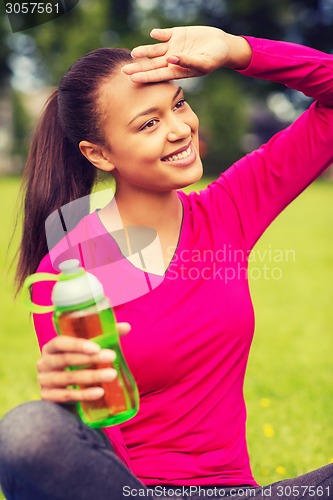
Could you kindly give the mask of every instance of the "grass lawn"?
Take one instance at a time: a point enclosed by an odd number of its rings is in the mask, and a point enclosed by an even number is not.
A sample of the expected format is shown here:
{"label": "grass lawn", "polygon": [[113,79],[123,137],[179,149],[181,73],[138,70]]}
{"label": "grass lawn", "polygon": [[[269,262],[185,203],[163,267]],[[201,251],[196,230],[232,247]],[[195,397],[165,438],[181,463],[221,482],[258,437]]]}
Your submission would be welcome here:
{"label": "grass lawn", "polygon": [[[255,248],[250,268],[251,286],[256,314],[256,334],[250,357],[245,388],[248,411],[248,440],[253,469],[257,481],[262,484],[297,475],[321,466],[333,460],[332,336],[333,314],[333,222],[333,183],[320,181],[308,188],[270,227]],[[20,300],[13,301],[12,272],[8,272],[13,249],[7,254],[8,241],[13,226],[15,209],[18,199],[18,179],[0,179],[0,199],[2,219],[2,230],[0,234],[0,299],[1,305],[0,364],[1,416],[13,407],[25,401],[38,397],[35,368],[39,353],[29,315]]]}

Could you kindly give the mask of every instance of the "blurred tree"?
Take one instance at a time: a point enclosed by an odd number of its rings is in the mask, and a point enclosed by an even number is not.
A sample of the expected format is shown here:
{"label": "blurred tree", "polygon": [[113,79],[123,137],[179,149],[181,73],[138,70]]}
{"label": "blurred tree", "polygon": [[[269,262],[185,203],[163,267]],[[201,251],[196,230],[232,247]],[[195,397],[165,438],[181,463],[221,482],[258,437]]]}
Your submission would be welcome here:
{"label": "blurred tree", "polygon": [[132,0],[101,0],[97,2],[90,0],[81,0],[77,7],[65,15],[45,24],[29,30],[29,35],[34,39],[41,58],[47,68],[49,83],[56,84],[69,66],[86,52],[102,46],[133,46],[139,41],[147,39],[131,25],[130,18],[132,10]]}
{"label": "blurred tree", "polygon": [[189,96],[189,100],[200,119],[200,129],[203,133],[207,142],[207,150],[204,161],[206,174],[214,174],[226,169],[234,160],[243,153],[240,149],[241,140],[247,129],[247,118],[244,112],[245,108],[246,100],[240,84],[240,79],[234,77],[232,71],[228,70],[221,70],[205,79],[203,84],[204,90],[200,90],[200,93],[196,92]]}
{"label": "blurred tree", "polygon": [[289,0],[242,0],[222,1],[224,9],[217,8],[220,2],[216,0],[208,0],[207,2],[201,1],[200,13],[205,24],[212,25],[218,27],[236,34],[242,34],[279,39],[283,38],[285,29],[292,20],[291,9],[291,4]]}
{"label": "blurred tree", "polygon": [[303,42],[312,47],[332,53],[333,45],[332,31],[333,27],[333,4],[332,0],[294,0],[293,3],[294,17],[295,21],[293,25],[293,34],[299,41]]}
{"label": "blurred tree", "polygon": [[10,70],[8,64],[8,59],[10,50],[6,43],[6,38],[8,35],[8,29],[7,27],[8,21],[5,15],[5,7],[3,2],[0,2],[0,88],[8,84],[9,74],[10,76]]}
{"label": "blurred tree", "polygon": [[130,21],[130,16],[133,9],[133,0],[125,0],[119,1],[115,0],[115,1],[109,3],[110,7],[110,18],[117,22],[117,28],[119,35],[126,35],[131,28]]}
{"label": "blurred tree", "polygon": [[104,44],[103,38],[107,29],[109,16],[108,2],[94,2],[81,0],[77,7],[68,13],[48,23],[29,30],[29,34],[34,40],[42,61],[47,68],[47,75],[50,84],[56,84],[67,69],[73,62],[87,52]]}
{"label": "blurred tree", "polygon": [[11,97],[12,104],[13,122],[12,126],[13,130],[13,140],[12,149],[11,153],[22,159],[26,157],[27,155],[29,144],[28,145],[27,131],[31,125],[31,117],[27,111],[24,102],[24,98],[21,93],[16,91],[12,91],[12,99]]}

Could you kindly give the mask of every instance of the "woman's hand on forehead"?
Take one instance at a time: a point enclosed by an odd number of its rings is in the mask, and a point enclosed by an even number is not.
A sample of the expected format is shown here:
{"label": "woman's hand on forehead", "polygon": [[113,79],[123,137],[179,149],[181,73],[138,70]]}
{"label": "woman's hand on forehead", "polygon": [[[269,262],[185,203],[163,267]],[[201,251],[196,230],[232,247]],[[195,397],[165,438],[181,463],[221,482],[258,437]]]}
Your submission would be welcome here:
{"label": "woman's hand on forehead", "polygon": [[204,26],[191,26],[160,29],[153,29],[150,35],[161,43],[137,47],[132,50],[133,63],[125,65],[121,70],[129,76],[133,82],[141,83],[158,82],[176,79],[200,76],[207,74],[224,65],[228,65],[231,61],[232,46],[236,37],[216,28]]}

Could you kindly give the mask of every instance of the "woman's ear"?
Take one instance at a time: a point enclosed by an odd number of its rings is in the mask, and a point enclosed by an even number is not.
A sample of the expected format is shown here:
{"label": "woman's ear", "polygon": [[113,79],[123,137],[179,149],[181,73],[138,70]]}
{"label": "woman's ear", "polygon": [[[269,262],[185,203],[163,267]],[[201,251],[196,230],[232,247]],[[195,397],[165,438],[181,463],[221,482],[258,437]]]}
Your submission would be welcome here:
{"label": "woman's ear", "polygon": [[81,152],[95,167],[104,171],[108,171],[108,172],[112,171],[115,167],[110,158],[110,154],[100,146],[98,146],[90,142],[84,140],[79,143],[79,148]]}

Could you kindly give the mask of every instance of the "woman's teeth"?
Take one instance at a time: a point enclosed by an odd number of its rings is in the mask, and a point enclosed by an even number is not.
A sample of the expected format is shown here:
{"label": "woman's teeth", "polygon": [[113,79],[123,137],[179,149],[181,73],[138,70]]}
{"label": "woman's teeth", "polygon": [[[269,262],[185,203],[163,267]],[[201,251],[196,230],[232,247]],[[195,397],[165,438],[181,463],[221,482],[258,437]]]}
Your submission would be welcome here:
{"label": "woman's teeth", "polygon": [[186,158],[190,155],[191,151],[191,146],[189,146],[188,149],[179,154],[168,157],[167,157],[162,161],[166,161],[170,162],[180,160]]}

